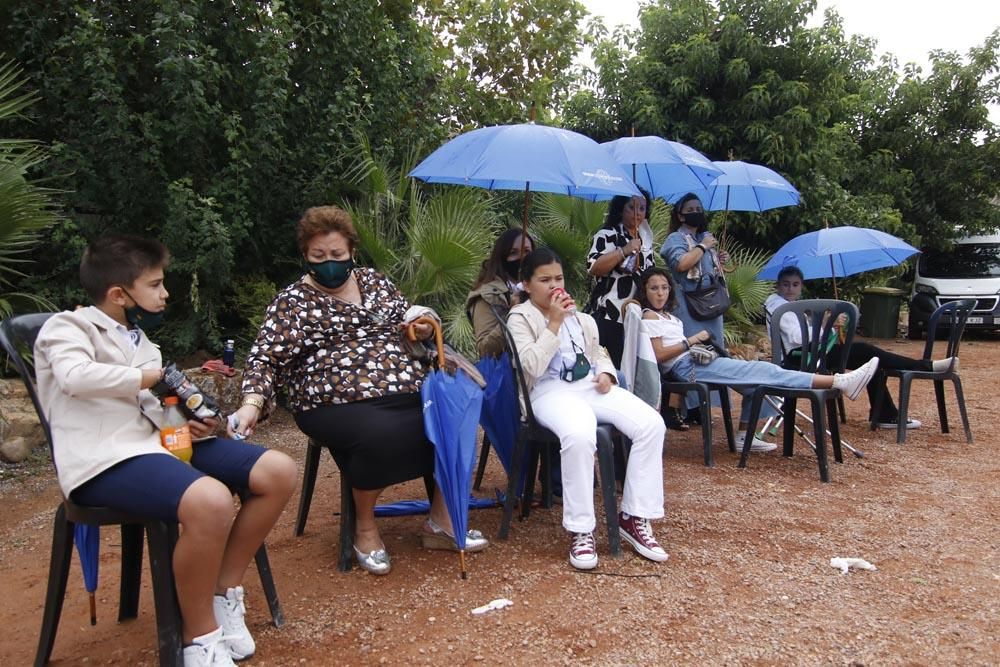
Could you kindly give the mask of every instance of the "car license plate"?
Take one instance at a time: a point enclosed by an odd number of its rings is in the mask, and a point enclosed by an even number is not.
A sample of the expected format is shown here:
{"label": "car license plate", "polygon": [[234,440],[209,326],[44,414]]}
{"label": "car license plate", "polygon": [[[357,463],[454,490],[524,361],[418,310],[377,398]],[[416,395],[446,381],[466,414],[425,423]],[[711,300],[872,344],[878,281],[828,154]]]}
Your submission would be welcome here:
{"label": "car license plate", "polygon": [[984,322],[984,318],[982,317],[968,317],[967,320],[967,324],[983,324]]}

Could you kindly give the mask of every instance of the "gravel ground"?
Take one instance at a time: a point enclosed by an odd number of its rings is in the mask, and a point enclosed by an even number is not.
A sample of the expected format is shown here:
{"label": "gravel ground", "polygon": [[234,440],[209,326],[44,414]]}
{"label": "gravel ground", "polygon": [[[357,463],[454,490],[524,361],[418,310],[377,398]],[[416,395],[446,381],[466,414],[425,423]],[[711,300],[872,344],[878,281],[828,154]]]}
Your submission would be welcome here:
{"label": "gravel ground", "polygon": [[[347,575],[336,570],[338,475],[328,456],[322,461],[309,524],[302,538],[292,537],[296,496],[267,543],[288,623],[281,630],[270,627],[255,572],[247,576],[249,623],[258,640],[258,653],[248,664],[547,664],[908,665],[939,664],[992,665],[1000,663],[1000,579],[996,535],[1000,507],[996,455],[1000,425],[994,407],[995,369],[1000,367],[1000,341],[975,340],[964,343],[962,372],[976,443],[966,445],[949,390],[953,432],[940,434],[931,386],[917,385],[910,414],[925,423],[899,447],[889,431],[870,433],[860,420],[867,414],[866,398],[848,406],[850,420],[842,435],[866,454],[832,466],[833,482],[820,484],[814,456],[801,440],[791,460],[774,453],[752,456],[748,470],[736,469],[737,457],[717,444],[715,469],[702,466],[700,432],[669,433],[666,457],[667,517],[654,525],[671,558],[658,566],[627,550],[623,559],[611,559],[599,524],[600,567],[591,573],[575,572],[567,562],[568,539],[560,524],[560,507],[534,510],[526,521],[514,523],[510,539],[469,557],[469,580],[459,579],[457,555],[420,549],[417,516],[379,520],[395,568],[388,577],[375,578],[356,568]],[[1,665],[30,665],[41,620],[53,511],[60,496],[49,468],[36,462],[27,468],[0,469],[0,581]],[[156,664],[154,620],[147,575],[139,619],[116,624],[118,535],[103,531],[97,627],[89,627],[80,570],[73,566],[52,664]],[[262,440],[302,461],[305,441],[287,415],[280,415],[260,433]],[[828,563],[834,556],[862,557],[879,569],[842,574]],[[494,536],[499,524],[499,510],[475,510],[470,524]],[[388,490],[386,500],[422,497],[422,483],[415,482]],[[474,617],[469,611],[500,596],[513,600],[513,607]],[[503,470],[491,459],[482,496],[504,485]],[[919,355],[919,344],[897,340],[884,346],[906,354]]]}

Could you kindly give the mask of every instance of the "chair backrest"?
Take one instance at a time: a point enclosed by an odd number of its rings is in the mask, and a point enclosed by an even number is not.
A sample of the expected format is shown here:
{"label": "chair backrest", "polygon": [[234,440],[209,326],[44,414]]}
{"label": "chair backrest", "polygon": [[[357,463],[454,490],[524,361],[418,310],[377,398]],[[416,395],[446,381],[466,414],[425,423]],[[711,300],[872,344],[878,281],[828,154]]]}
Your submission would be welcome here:
{"label": "chair backrest", "polygon": [[923,360],[931,360],[938,327],[942,320],[950,327],[945,358],[958,356],[961,339],[969,316],[977,303],[977,299],[963,299],[945,303],[936,309],[929,318],[927,328],[927,336],[924,349]]}
{"label": "chair backrest", "polygon": [[504,317],[494,310],[496,316],[504,336],[505,345],[511,359],[520,400],[522,420],[530,425],[536,424],[531,405],[526,381],[522,365],[511,333]]}
{"label": "chair backrest", "polygon": [[52,440],[48,422],[38,397],[33,361],[33,348],[41,327],[54,313],[34,313],[9,317],[0,323],[0,345],[7,354],[11,363],[17,371],[25,385],[41,424],[51,452]]}
{"label": "chair backrest", "polygon": [[[798,370],[811,373],[822,373],[830,369],[841,371],[846,367],[847,358],[858,322],[858,308],[849,302],[829,299],[812,299],[789,302],[781,305],[773,312],[771,332],[772,361],[779,365],[784,365],[788,353],[782,346],[780,322],[785,314],[791,313],[796,319],[800,328],[802,344]],[[828,359],[828,341],[837,334],[834,329],[835,322],[842,315],[846,315],[846,321],[842,329],[846,337],[840,349],[838,358]]]}

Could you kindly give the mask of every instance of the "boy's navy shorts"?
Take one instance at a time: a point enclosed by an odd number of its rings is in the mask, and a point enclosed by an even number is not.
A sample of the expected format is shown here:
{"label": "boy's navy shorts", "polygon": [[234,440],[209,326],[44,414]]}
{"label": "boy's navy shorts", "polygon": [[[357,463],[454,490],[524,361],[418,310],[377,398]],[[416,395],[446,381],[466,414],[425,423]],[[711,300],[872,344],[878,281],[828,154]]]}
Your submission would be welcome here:
{"label": "boy's navy shorts", "polygon": [[181,497],[190,485],[206,475],[215,478],[235,491],[248,488],[250,471],[267,448],[231,439],[217,437],[194,444],[192,460],[190,465],[169,454],[143,454],[120,462],[79,486],[70,494],[73,501],[82,505],[107,507],[141,516],[176,522]]}

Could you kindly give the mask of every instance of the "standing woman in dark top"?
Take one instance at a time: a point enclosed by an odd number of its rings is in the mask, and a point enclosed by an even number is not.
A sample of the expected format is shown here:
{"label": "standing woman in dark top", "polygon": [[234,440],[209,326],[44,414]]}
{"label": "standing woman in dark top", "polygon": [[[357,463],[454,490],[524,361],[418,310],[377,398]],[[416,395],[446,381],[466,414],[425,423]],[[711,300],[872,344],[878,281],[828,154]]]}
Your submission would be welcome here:
{"label": "standing woman in dark top", "polygon": [[[351,481],[357,516],[354,547],[358,565],[374,575],[388,574],[392,564],[375,522],[374,507],[383,488],[433,472],[433,446],[425,435],[419,390],[428,368],[402,345],[402,326],[409,304],[396,287],[377,270],[353,265],[358,239],[349,214],[333,205],[307,209],[298,225],[298,244],[308,268],[306,275],[277,294],[246,360],[237,430],[249,435],[262,413],[269,411],[276,388],[284,386],[297,425],[305,434],[328,447]],[[421,537],[425,548],[456,549],[449,517],[440,490],[436,489]],[[478,531],[469,530],[465,551],[480,551],[489,544]],[[433,333],[428,325],[418,325],[417,337],[425,340]]]}
{"label": "standing woman in dark top", "polygon": [[601,343],[608,351],[615,366],[620,368],[624,339],[622,303],[637,296],[639,277],[645,269],[654,265],[653,235],[648,220],[651,201],[648,193],[643,190],[643,197],[616,196],[611,200],[604,226],[595,233],[588,258],[588,272],[597,279],[587,310],[597,322]]}

